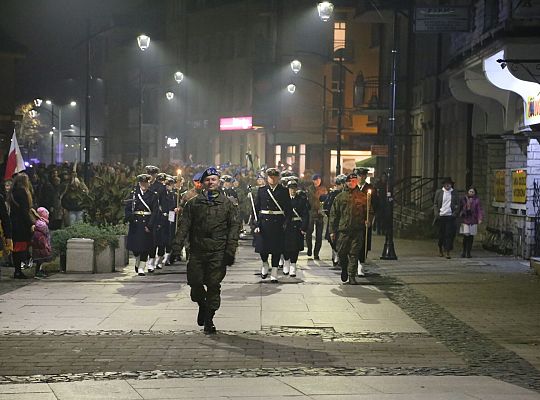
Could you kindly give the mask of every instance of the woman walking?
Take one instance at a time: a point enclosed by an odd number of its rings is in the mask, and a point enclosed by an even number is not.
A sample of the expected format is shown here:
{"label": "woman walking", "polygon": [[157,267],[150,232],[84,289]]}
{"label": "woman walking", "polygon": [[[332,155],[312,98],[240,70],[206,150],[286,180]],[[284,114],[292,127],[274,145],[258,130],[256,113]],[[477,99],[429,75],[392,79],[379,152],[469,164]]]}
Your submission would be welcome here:
{"label": "woman walking", "polygon": [[466,196],[461,200],[460,207],[460,216],[462,220],[460,227],[459,233],[463,235],[463,249],[461,257],[471,258],[471,251],[474,239],[474,237],[477,233],[478,224],[482,223],[483,215],[483,210],[479,199],[477,196],[477,190],[472,186],[468,191]]}
{"label": "woman walking", "polygon": [[12,230],[13,250],[12,257],[15,270],[14,279],[24,279],[28,278],[22,273],[22,266],[28,264],[30,258],[29,247],[33,236],[34,226],[34,218],[31,214],[31,209],[33,202],[31,193],[29,176],[24,173],[19,173],[13,179],[13,185],[8,198],[10,213],[10,217],[12,224]]}

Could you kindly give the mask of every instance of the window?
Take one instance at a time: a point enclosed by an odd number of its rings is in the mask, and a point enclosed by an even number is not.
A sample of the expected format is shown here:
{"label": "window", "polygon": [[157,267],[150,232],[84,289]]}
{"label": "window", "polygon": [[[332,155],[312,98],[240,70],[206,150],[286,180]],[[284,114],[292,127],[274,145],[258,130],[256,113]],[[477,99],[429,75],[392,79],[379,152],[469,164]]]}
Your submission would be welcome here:
{"label": "window", "polygon": [[346,37],[346,23],[344,22],[335,22],[334,25],[334,47],[333,45],[334,52],[341,49],[345,49]]}
{"label": "window", "polygon": [[286,163],[288,166],[292,166],[295,164],[296,158],[296,146],[292,145],[293,146],[287,146]]}
{"label": "window", "polygon": [[300,144],[299,164],[298,168],[298,172],[300,176],[303,176],[305,172],[306,152],[306,145],[304,144]]}
{"label": "window", "polygon": [[275,164],[276,168],[280,163],[281,159],[281,145],[276,145],[275,148]]}

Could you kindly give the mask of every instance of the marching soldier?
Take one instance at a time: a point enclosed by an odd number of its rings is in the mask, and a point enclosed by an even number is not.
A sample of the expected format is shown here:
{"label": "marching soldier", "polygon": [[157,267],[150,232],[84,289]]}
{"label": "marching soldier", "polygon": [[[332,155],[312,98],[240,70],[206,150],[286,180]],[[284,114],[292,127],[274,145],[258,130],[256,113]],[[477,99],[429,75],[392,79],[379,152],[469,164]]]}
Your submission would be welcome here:
{"label": "marching soldier", "polygon": [[234,204],[238,206],[239,202],[239,198],[237,193],[233,186],[233,180],[232,176],[228,175],[223,175],[221,178],[222,186],[223,184],[222,189],[226,197],[228,197],[233,203]]}
{"label": "marching soldier", "polygon": [[292,208],[288,190],[279,183],[280,175],[279,171],[275,168],[268,168],[266,172],[268,184],[258,189],[257,196],[255,203],[255,211],[258,216],[257,228],[255,230],[256,233],[260,232],[262,237],[262,247],[260,250],[260,255],[262,262],[261,275],[262,279],[266,279],[269,268],[268,259],[270,254],[272,255],[271,260],[272,267],[271,272],[271,283],[277,283],[277,273],[280,258],[284,251],[284,233],[286,225],[290,222],[292,214]]}
{"label": "marching soldier", "polygon": [[137,176],[138,185],[132,191],[130,197],[126,203],[125,212],[126,221],[130,222],[127,240],[127,249],[132,251],[136,257],[135,270],[139,276],[145,276],[145,266],[141,266],[141,262],[148,263],[149,256],[154,248],[153,228],[156,221],[158,205],[157,195],[149,189],[150,185],[151,176],[147,174],[142,174]]}
{"label": "marching soldier", "polygon": [[237,211],[231,201],[225,197],[219,187],[219,172],[214,168],[208,168],[202,175],[204,190],[199,194],[186,203],[183,213],[183,219],[175,239],[175,247],[180,246],[184,241],[188,234],[190,239],[190,255],[187,267],[187,279],[191,289],[191,299],[199,305],[197,320],[199,326],[204,326],[204,334],[214,334],[216,330],[213,322],[213,318],[220,305],[221,282],[226,274],[226,267],[233,265],[238,242],[238,230]]}
{"label": "marching soldier", "polygon": [[176,216],[175,210],[177,201],[173,188],[176,178],[167,175],[164,182],[166,190],[163,192],[159,202],[159,210],[155,233],[155,238],[157,249],[157,259],[155,267],[157,269],[162,269],[164,264],[170,264],[169,260],[171,252],[171,248],[172,234],[174,231]]}
{"label": "marching soldier", "polygon": [[[154,224],[154,249],[150,253],[147,265],[147,270],[149,273],[153,273],[157,266],[157,262],[156,258],[157,250],[158,245],[162,243],[161,236],[161,223],[164,223],[163,219],[163,215],[162,206],[163,198],[166,192],[165,182],[167,178],[167,174],[163,173],[157,173],[154,177],[149,189],[155,193],[157,197],[158,216],[156,218],[156,224]],[[152,168],[156,168],[158,167],[153,167],[149,166]]]}
{"label": "marching soldier", "polygon": [[[369,170],[365,168],[355,168],[352,172],[356,172],[359,178],[359,182],[358,184],[361,191],[366,195],[370,192],[370,201],[375,214],[378,210],[378,204],[377,200],[378,200],[377,192],[374,186],[367,182],[367,177]],[[358,265],[357,276],[365,276],[365,272],[363,265],[366,261],[367,252],[371,250],[372,234],[372,228],[370,224],[367,233],[367,244],[365,239],[363,242],[362,241],[363,245],[360,251],[358,261]]]}
{"label": "marching soldier", "polygon": [[[343,191],[345,186],[347,176],[343,174],[339,174],[335,179],[335,188],[331,189],[323,204],[323,210],[328,218],[329,218],[332,205],[337,195]],[[332,262],[334,267],[338,265],[338,258],[336,250],[335,245],[330,238],[330,234],[329,230],[330,224],[327,224],[325,236],[326,240],[330,243],[332,250]]]}
{"label": "marching soldier", "polygon": [[373,214],[371,208],[369,211],[369,220],[367,219],[368,211],[368,206],[367,195],[361,191],[358,185],[358,175],[355,173],[351,173],[347,176],[346,187],[341,193],[336,196],[331,209],[329,222],[330,238],[335,244],[338,255],[341,268],[341,279],[344,283],[348,280],[349,284],[354,285],[359,284],[356,280],[358,257],[360,251],[362,247],[362,243],[365,239],[365,231],[371,224]]}
{"label": "marching soldier", "polygon": [[295,277],[297,268],[296,264],[298,259],[299,252],[303,250],[304,246],[305,234],[309,225],[309,203],[305,192],[299,191],[297,181],[293,179],[289,179],[287,185],[291,201],[292,213],[291,222],[286,226],[285,233],[284,258],[283,274]]}
{"label": "marching soldier", "polygon": [[[327,193],[327,189],[322,183],[322,177],[318,174],[313,174],[312,179],[313,185],[308,188],[308,197],[310,205],[310,224],[306,235],[307,255],[311,257],[312,253],[315,260],[319,260],[319,254],[322,244],[322,238],[324,222],[324,214],[321,205],[321,196],[325,196]],[[312,237],[314,231],[315,233],[315,244],[313,249]]]}

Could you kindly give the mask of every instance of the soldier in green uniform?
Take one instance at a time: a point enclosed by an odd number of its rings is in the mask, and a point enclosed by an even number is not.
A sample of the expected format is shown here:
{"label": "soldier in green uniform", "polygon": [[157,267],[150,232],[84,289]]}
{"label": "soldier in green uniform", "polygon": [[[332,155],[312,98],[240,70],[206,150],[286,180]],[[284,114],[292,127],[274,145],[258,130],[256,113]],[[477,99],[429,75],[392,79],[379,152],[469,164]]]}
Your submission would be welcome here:
{"label": "soldier in green uniform", "polygon": [[226,267],[233,264],[238,243],[238,231],[237,211],[234,204],[226,197],[220,189],[219,172],[214,168],[209,168],[202,173],[203,191],[185,204],[182,217],[182,222],[175,238],[175,246],[180,246],[188,234],[190,239],[190,255],[187,267],[187,279],[191,289],[191,300],[199,304],[199,311],[197,320],[198,326],[204,326],[205,334],[212,334],[217,332],[212,319],[220,306],[221,281],[225,278]]}
{"label": "soldier in green uniform", "polygon": [[331,207],[329,223],[329,229],[331,241],[336,244],[336,250],[338,254],[341,268],[341,280],[354,285],[359,284],[356,280],[358,257],[361,248],[365,239],[365,231],[371,224],[373,216],[372,209],[369,213],[369,221],[367,217],[368,204],[366,194],[362,192],[358,186],[358,174],[352,173],[347,176],[346,187],[341,193],[337,195]]}

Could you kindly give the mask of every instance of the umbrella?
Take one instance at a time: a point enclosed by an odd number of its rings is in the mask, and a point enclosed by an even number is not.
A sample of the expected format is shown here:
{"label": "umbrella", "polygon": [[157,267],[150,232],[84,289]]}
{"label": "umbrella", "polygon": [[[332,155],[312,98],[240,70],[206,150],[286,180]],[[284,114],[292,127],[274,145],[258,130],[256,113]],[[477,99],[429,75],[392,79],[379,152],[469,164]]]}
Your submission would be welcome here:
{"label": "umbrella", "polygon": [[373,168],[377,167],[376,166],[376,156],[372,156],[359,161],[358,161],[355,163],[356,167]]}

